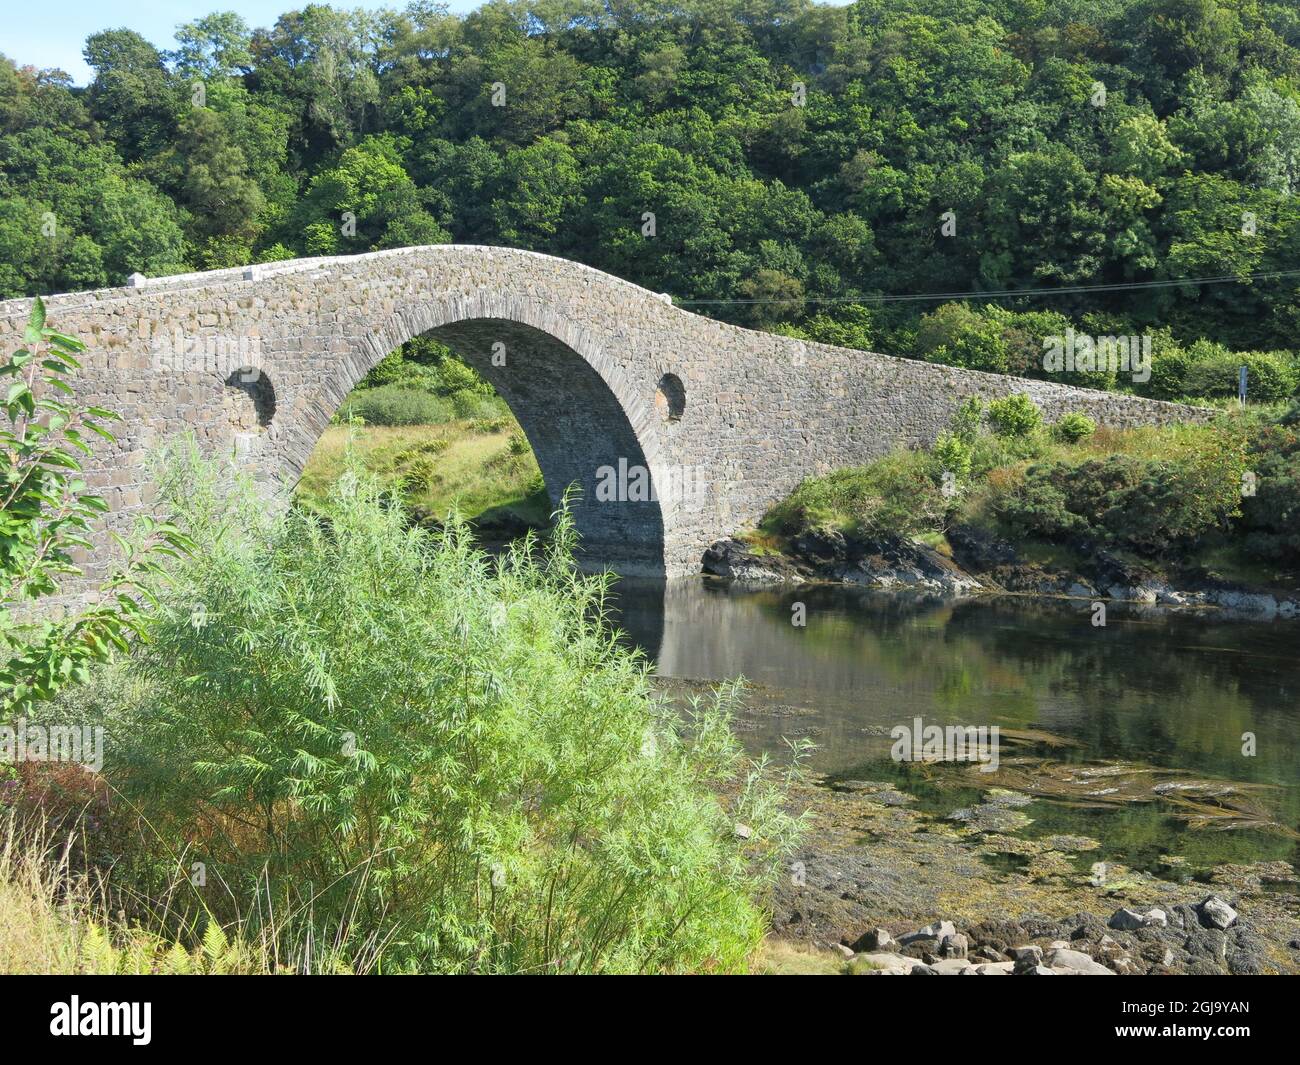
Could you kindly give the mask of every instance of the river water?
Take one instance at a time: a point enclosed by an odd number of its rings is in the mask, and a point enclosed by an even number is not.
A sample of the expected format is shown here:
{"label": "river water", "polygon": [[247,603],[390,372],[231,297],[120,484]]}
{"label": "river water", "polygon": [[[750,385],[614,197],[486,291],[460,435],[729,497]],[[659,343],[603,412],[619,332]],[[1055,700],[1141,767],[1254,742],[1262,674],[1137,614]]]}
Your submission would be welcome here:
{"label": "river water", "polygon": [[[743,677],[751,684],[738,728],[750,749],[787,757],[786,739],[805,738],[817,744],[811,765],[836,780],[889,781],[937,814],[986,799],[992,787],[1033,795],[1024,834],[1075,833],[1099,840],[1103,854],[1135,868],[1199,875],[1223,862],[1300,861],[1300,621],[1246,622],[1111,604],[1104,627],[1096,626],[1088,603],[1009,597],[946,601],[835,586],[754,589],[704,578],[663,584],[625,582],[617,587],[618,615],[627,635],[654,661],[667,689],[689,693],[708,683]],[[983,773],[973,764],[898,762],[890,754],[898,726],[910,727],[918,717],[926,725],[998,726],[1003,735],[996,772]]]}

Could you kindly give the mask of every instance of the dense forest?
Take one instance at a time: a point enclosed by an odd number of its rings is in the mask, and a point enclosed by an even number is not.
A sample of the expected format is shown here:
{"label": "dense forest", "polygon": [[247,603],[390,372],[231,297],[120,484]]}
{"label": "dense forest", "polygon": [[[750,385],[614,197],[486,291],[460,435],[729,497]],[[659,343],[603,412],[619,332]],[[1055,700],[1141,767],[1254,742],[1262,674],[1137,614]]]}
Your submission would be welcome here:
{"label": "dense forest", "polygon": [[[1271,0],[861,0],[842,8],[795,0],[496,0],[463,17],[421,0],[400,11],[363,12],[310,5],[257,30],[225,12],[179,27],[176,51],[162,51],[130,29],[105,29],[84,43],[94,80],[79,88],[64,74],[0,58],[0,297],[120,284],[133,271],[154,275],[294,257],[448,241],[516,245],[578,260],[662,292],[700,312],[835,343],[989,369],[1042,375],[1043,338],[1065,331],[1153,336],[1157,365],[1149,382],[1079,374],[1089,382],[1167,396],[1232,394],[1240,361],[1250,364],[1257,399],[1283,399],[1297,388],[1300,268],[1300,8]],[[1007,297],[1006,290],[1136,285],[1110,290]],[[960,302],[898,296],[995,292]],[[1207,277],[1240,279],[1218,284],[1169,284]]]}

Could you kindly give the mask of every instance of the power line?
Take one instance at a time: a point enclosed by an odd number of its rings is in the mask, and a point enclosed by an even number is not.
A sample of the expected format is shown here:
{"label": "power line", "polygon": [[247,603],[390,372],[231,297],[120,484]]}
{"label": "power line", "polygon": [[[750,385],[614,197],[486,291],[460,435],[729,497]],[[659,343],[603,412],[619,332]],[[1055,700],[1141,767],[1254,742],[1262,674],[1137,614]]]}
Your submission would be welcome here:
{"label": "power line", "polygon": [[1300,270],[1284,270],[1206,277],[1058,287],[1049,289],[1009,289],[959,292],[876,295],[845,297],[722,299],[673,299],[678,306],[722,305],[876,303],[1032,297],[1179,287],[1183,286],[1237,283],[1259,280],[1300,278]]}

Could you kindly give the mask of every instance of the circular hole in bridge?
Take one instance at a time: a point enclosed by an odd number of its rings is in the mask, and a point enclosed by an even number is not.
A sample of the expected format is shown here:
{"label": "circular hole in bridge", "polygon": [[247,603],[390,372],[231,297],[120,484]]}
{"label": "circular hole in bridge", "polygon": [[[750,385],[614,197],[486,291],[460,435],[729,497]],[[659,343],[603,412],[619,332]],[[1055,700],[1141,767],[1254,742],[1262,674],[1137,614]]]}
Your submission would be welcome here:
{"label": "circular hole in bridge", "polygon": [[225,404],[230,422],[237,432],[260,432],[268,428],[275,414],[276,404],[275,391],[267,375],[256,367],[245,367],[232,372],[225,382]]}
{"label": "circular hole in bridge", "polygon": [[684,385],[679,377],[671,373],[665,373],[658,383],[655,401],[656,407],[664,421],[677,421],[682,417],[686,401]]}

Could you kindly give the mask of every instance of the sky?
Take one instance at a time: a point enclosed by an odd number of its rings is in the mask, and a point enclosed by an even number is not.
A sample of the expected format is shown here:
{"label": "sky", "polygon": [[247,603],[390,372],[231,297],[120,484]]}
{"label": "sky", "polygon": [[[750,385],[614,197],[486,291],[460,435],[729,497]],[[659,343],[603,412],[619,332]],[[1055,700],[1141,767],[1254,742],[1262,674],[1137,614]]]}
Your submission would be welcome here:
{"label": "sky", "polygon": [[[216,11],[236,11],[253,28],[272,25],[281,13],[303,7],[309,0],[50,0],[48,5],[37,0],[9,0],[0,23],[0,51],[20,66],[57,67],[71,74],[76,84],[85,85],[93,76],[80,54],[87,36],[104,29],[128,28],[138,32],[157,47],[164,50],[175,48],[174,27]],[[390,0],[386,3],[367,0],[341,0],[334,6],[372,9],[405,7],[405,0]],[[479,6],[478,0],[450,0],[448,7],[454,12],[464,12]]]}

